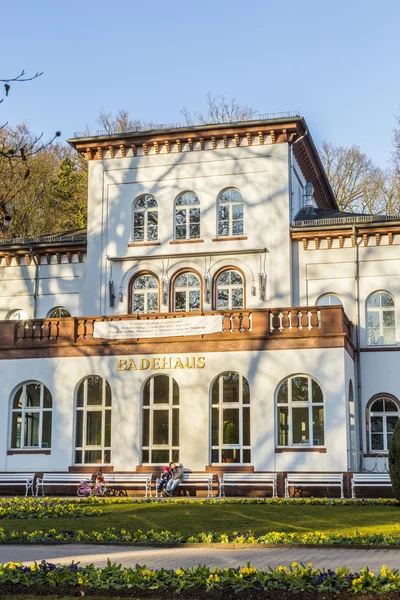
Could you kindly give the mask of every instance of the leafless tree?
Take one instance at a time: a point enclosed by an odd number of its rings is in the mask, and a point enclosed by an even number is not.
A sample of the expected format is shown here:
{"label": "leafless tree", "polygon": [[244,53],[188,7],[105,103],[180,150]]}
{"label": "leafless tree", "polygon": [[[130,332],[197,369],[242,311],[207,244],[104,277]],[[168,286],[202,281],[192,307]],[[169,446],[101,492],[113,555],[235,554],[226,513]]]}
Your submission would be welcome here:
{"label": "leafless tree", "polygon": [[213,96],[209,92],[207,95],[207,112],[203,113],[198,111],[191,112],[184,107],[182,108],[181,113],[184,117],[187,125],[192,125],[196,122],[201,124],[222,123],[226,123],[250,120],[254,118],[258,111],[246,105],[239,104],[235,98],[229,98],[224,95]]}
{"label": "leafless tree", "polygon": [[[141,119],[135,119],[130,116],[129,111],[125,109],[119,109],[114,117],[111,111],[107,112],[102,108],[101,108],[96,122],[107,135],[109,135],[131,131],[140,131],[152,129],[155,125],[154,123],[145,121]],[[85,131],[89,132],[88,126]]]}

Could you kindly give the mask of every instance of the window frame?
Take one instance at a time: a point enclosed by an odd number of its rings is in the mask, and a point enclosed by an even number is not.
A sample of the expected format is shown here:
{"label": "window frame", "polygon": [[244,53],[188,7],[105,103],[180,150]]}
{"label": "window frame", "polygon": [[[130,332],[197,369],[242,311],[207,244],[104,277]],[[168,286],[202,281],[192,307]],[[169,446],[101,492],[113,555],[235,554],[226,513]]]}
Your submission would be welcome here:
{"label": "window frame", "polygon": [[[132,207],[131,243],[136,244],[159,244],[159,216],[158,211],[159,209],[158,202],[152,194],[142,194],[134,200]],[[144,229],[143,239],[137,239],[135,232],[139,226],[135,227],[135,213],[144,212],[144,220],[143,231]],[[149,226],[148,217],[149,213],[156,213],[157,219],[157,227],[155,239],[149,239]],[[146,198],[146,205],[149,198],[153,199],[157,203],[155,207],[137,207],[137,203],[143,198]]]}
{"label": "window frame", "polygon": [[[315,306],[340,306],[344,307],[344,305],[339,295],[333,292],[327,292],[318,297],[316,301]],[[338,303],[332,304],[330,300],[331,297],[336,297],[339,301]],[[329,303],[327,304],[320,304],[320,301],[324,299],[325,298],[329,298]]]}
{"label": "window frame", "polygon": [[[93,465],[110,466],[112,463],[112,390],[108,380],[102,376],[92,373],[81,380],[76,389],[75,395],[74,412],[74,427],[73,450],[73,465],[81,465],[79,466]],[[101,413],[101,442],[99,445],[87,444],[87,416],[89,412],[94,412]],[[87,390],[88,386],[88,380],[92,377],[99,377],[102,381],[102,405],[88,405],[87,400],[88,394]],[[101,452],[101,459],[99,463],[97,458],[95,462],[85,462],[85,452],[95,452],[97,451]],[[82,412],[82,445],[77,445],[78,412]],[[107,426],[106,417],[106,412],[110,412],[110,445],[105,445],[106,427]],[[78,406],[79,393],[82,385],[83,387],[83,402],[82,406]],[[110,394],[110,406],[106,405],[107,385],[109,386]],[[82,459],[80,462],[76,460],[77,452],[82,452]],[[106,462],[105,457],[105,452],[109,452],[110,460]]]}
{"label": "window frame", "polygon": [[[16,308],[18,309],[13,309],[7,313],[6,318],[6,320],[10,320],[15,321],[13,320],[23,321],[27,321],[30,319],[28,314],[24,309]],[[13,317],[13,315],[17,314],[18,313],[22,314],[26,316],[26,318],[21,318],[19,315],[18,318]]]}
{"label": "window frame", "polygon": [[[196,193],[190,190],[186,190],[186,191],[179,193],[175,200],[174,205],[174,235],[173,240],[174,242],[197,241],[202,240],[201,233],[201,203],[199,198]],[[193,238],[190,234],[190,226],[197,223],[191,223],[190,216],[190,211],[194,209],[198,209],[199,213],[199,235]],[[177,237],[177,226],[183,226],[183,224],[177,222],[177,211],[185,211],[185,223],[186,233],[184,237]],[[191,194],[197,198],[197,202],[193,204],[186,204],[178,205],[179,200],[187,194]]]}
{"label": "window frame", "polygon": [[[64,306],[59,306],[55,307],[49,311],[46,318],[52,319],[61,318],[71,318],[72,315],[70,313]],[[52,316],[52,314],[53,312],[58,311],[63,311],[63,310],[67,312],[69,314],[64,316],[59,314],[60,315]]]}
{"label": "window frame", "polygon": [[[170,311],[178,314],[183,313],[201,313],[203,310],[203,279],[199,272],[194,269],[187,268],[189,269],[182,269],[176,272],[171,279],[170,290]],[[185,274],[191,274],[195,275],[198,279],[200,284],[199,287],[182,287],[182,291],[186,291],[186,309],[187,309],[189,300],[189,291],[199,291],[200,304],[199,309],[194,310],[176,310],[175,305],[175,283],[178,277]]]}
{"label": "window frame", "polygon": [[[392,346],[397,346],[396,337],[397,332],[396,313],[396,305],[394,296],[386,290],[376,290],[370,294],[367,298],[365,306],[366,310],[366,326],[367,346],[373,347]],[[390,343],[384,343],[384,324],[383,313],[385,312],[392,312],[394,316],[394,342]],[[379,321],[379,343],[370,343],[370,327],[368,322],[369,314],[373,313],[377,313]],[[381,299],[381,294],[386,294],[391,297],[393,304],[392,306],[382,306]],[[378,294],[380,295],[380,302],[379,306],[368,306],[369,299]]]}
{"label": "window frame", "polygon": [[[378,455],[388,455],[388,448],[384,449],[387,445],[387,416],[396,416],[400,420],[400,401],[394,395],[384,392],[383,393],[379,393],[370,398],[366,406],[365,416],[366,420],[366,430],[367,454]],[[383,422],[383,436],[384,448],[382,449],[372,449],[372,434],[371,417],[373,416],[382,416]],[[387,399],[393,401],[397,407],[397,411],[376,411],[375,413],[371,410],[375,402],[381,399]]]}
{"label": "window frame", "polygon": [[[154,272],[147,270],[136,273],[132,276],[129,282],[128,289],[128,314],[156,314],[160,312],[160,281],[158,276]],[[139,313],[133,312],[134,298],[135,293],[134,288],[135,281],[143,276],[151,276],[156,280],[157,284],[157,288],[148,288],[146,289],[157,290],[158,301],[157,302],[157,312],[147,312]],[[146,292],[143,293],[147,296]],[[146,302],[147,304],[147,297]]]}
{"label": "window frame", "polygon": [[[53,432],[52,429],[52,422],[53,400],[52,395],[48,387],[38,380],[29,380],[17,386],[11,397],[10,413],[11,412],[9,435],[9,449],[22,452],[35,450],[40,451],[44,449],[51,449]],[[25,415],[31,413],[39,414],[38,437],[38,443],[31,445],[25,445],[24,441],[25,435]],[[28,407],[26,404],[26,387],[32,385],[40,385],[40,405],[37,407]],[[13,439],[13,415],[21,413],[20,424],[20,447],[12,445]],[[44,413],[50,413],[50,441],[47,445],[43,446],[43,418]],[[22,388],[22,407],[13,408],[15,398],[18,393]],[[44,407],[44,392],[46,389],[50,397],[51,407]]]}
{"label": "window frame", "polygon": [[[277,387],[275,395],[276,417],[276,429],[275,437],[277,449],[293,448],[297,449],[322,448],[326,448],[325,405],[325,401],[323,389],[318,380],[309,374],[299,373],[287,377],[281,381]],[[307,408],[308,412],[308,435],[309,433],[308,443],[293,443],[293,408]],[[293,401],[292,386],[292,380],[296,378],[307,378],[308,382],[308,397],[307,401]],[[323,444],[314,444],[315,436],[314,438],[313,411],[314,407],[323,407]],[[280,407],[287,408],[287,428],[288,444],[280,444],[280,435],[281,431],[280,412]],[[312,384],[313,380],[317,384],[321,391],[322,397],[322,402],[312,402]],[[288,399],[287,403],[279,402],[279,392],[284,383],[288,381],[288,389],[287,393]]]}
{"label": "window frame", "polygon": [[[164,465],[173,461],[179,461],[180,443],[180,388],[178,383],[172,375],[165,373],[160,373],[149,376],[143,384],[141,392],[141,417],[140,440],[140,465]],[[165,411],[168,410],[168,444],[153,444],[154,438],[153,416],[154,411]],[[167,377],[169,381],[168,386],[168,402],[154,402],[154,382],[156,377]],[[152,455],[154,451],[164,451],[168,452],[169,460],[165,462],[152,462]],[[145,421],[144,416],[144,411],[148,411],[149,444],[145,446],[144,443],[143,426]],[[174,418],[178,415],[178,444],[173,444],[173,438]],[[144,404],[145,389],[148,383],[150,387],[149,394],[149,404]],[[174,404],[173,390],[174,382],[178,390],[178,403]],[[148,452],[149,461],[143,460],[143,451]],[[177,411],[174,415],[173,411]]]}
{"label": "window frame", "polygon": [[[234,187],[227,187],[220,191],[217,197],[216,231],[216,239],[242,238],[246,236],[245,229],[244,202],[243,195],[239,189]],[[234,191],[241,195],[241,200],[231,200],[228,202],[220,202],[221,195],[229,191],[230,192]],[[228,219],[220,220],[219,210],[220,206],[228,207],[229,215]],[[233,219],[233,206],[242,206],[242,219]],[[221,222],[228,222],[228,226],[229,232],[226,234],[219,234],[219,227]],[[233,222],[242,221],[242,233],[233,233]]]}
{"label": "window frame", "polygon": [[[215,273],[213,280],[213,310],[219,310],[223,312],[232,311],[237,311],[246,310],[246,278],[244,272],[239,268],[235,266],[228,266],[224,267]],[[231,308],[232,300],[232,289],[239,289],[237,288],[233,287],[240,284],[227,284],[229,292],[229,304],[228,308],[224,309],[218,308],[218,279],[223,273],[229,271],[234,271],[238,273],[242,278],[243,300],[243,304],[241,308]]]}

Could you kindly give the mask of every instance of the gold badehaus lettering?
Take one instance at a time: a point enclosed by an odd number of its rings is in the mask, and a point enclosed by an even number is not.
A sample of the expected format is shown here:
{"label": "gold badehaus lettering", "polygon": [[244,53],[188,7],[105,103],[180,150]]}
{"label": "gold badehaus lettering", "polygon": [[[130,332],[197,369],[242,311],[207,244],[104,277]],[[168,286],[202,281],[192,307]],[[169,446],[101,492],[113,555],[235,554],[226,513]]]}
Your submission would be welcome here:
{"label": "gold badehaus lettering", "polygon": [[117,371],[156,370],[187,369],[201,369],[205,368],[205,356],[196,357],[192,356],[184,357],[177,357],[170,357],[138,358],[118,359],[117,364]]}

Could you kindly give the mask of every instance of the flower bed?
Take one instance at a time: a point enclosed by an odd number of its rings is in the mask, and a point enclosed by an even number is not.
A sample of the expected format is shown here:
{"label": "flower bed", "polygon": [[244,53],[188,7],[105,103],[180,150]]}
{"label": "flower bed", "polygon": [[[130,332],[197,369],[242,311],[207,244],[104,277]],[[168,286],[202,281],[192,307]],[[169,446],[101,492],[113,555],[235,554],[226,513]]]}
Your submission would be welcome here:
{"label": "flower bed", "polygon": [[345,566],[334,571],[330,569],[313,569],[311,562],[306,566],[294,562],[290,567],[282,566],[275,569],[259,570],[249,564],[245,567],[225,569],[202,567],[172,570],[163,569],[153,570],[137,565],[135,569],[125,568],[109,561],[105,568],[97,568],[90,566],[82,567],[74,563],[64,566],[42,561],[31,566],[9,563],[0,566],[0,594],[20,592],[44,594],[50,590],[58,595],[72,591],[72,595],[97,592],[107,590],[110,595],[121,595],[121,592],[128,591],[130,596],[149,597],[148,591],[155,597],[170,597],[177,594],[199,598],[218,592],[218,597],[229,597],[230,593],[236,596],[251,591],[253,598],[260,598],[260,593],[272,591],[277,595],[280,591],[303,592],[324,592],[323,599],[339,593],[367,593],[392,594],[400,591],[400,574],[398,570],[382,567],[379,573],[373,573],[366,568],[357,572],[351,572]]}
{"label": "flower bed", "polygon": [[12,530],[6,531],[0,527],[0,543],[63,543],[67,542],[84,543],[103,543],[148,544],[152,545],[185,543],[190,544],[208,544],[212,543],[229,544],[275,544],[338,545],[383,546],[400,546],[400,534],[385,534],[381,533],[365,534],[357,532],[347,535],[331,534],[315,531],[305,533],[289,532],[270,532],[263,535],[259,535],[252,532],[235,532],[230,535],[211,532],[202,532],[190,535],[184,535],[167,531],[157,532],[153,530],[146,532],[139,530],[128,531],[124,529],[108,528],[103,531],[93,531],[85,532],[81,530],[59,531],[52,529],[47,531],[37,530],[32,532]]}
{"label": "flower bed", "polygon": [[91,506],[83,506],[76,503],[55,498],[20,498],[17,497],[13,498],[2,498],[0,501],[0,519],[62,518],[65,517],[72,517],[77,518],[91,516],[98,516],[102,514],[102,510],[94,508]]}
{"label": "flower bed", "polygon": [[241,504],[290,505],[313,505],[336,506],[371,506],[375,505],[396,506],[400,507],[400,501],[394,498],[361,499],[333,499],[312,497],[308,498],[260,498],[200,498],[196,499],[184,498],[147,498],[125,497],[110,498],[92,497],[72,500],[74,502],[88,504],[121,504],[128,503],[161,505],[170,504],[205,504],[210,505],[223,504]]}

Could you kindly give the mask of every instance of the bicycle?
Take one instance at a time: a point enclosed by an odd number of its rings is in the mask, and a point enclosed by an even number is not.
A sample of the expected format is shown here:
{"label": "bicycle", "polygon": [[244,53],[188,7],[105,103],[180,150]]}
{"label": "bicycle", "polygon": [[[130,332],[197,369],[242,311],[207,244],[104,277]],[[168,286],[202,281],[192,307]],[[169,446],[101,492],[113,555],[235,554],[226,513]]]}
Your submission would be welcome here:
{"label": "bicycle", "polygon": [[86,480],[82,480],[78,485],[77,490],[77,494],[79,497],[98,496],[110,496],[110,491],[104,482],[100,483],[93,483],[88,479]]}

